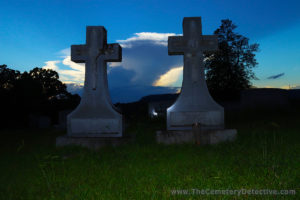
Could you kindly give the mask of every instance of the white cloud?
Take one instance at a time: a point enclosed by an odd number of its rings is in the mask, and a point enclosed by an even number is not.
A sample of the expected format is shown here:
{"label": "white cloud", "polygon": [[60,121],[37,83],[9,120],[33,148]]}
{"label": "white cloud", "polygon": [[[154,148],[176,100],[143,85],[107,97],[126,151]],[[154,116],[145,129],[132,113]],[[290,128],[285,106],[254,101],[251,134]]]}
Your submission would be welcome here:
{"label": "white cloud", "polygon": [[154,44],[159,45],[167,46],[168,36],[174,36],[177,34],[173,33],[165,33],[147,32],[140,32],[142,33],[137,33],[133,34],[136,35],[125,40],[117,40],[117,42],[119,42],[123,48],[131,48],[134,42],[139,41],[143,41],[148,40],[153,42]]}
{"label": "white cloud", "polygon": [[[69,83],[77,83],[81,84],[84,82],[85,64],[78,64],[74,62],[71,61],[70,54],[70,48],[67,48],[62,50],[58,53],[60,57],[64,60],[47,61],[45,66],[42,67],[45,69],[51,69],[57,71],[59,75],[62,82]],[[64,66],[58,66],[58,64],[62,64]]]}
{"label": "white cloud", "polygon": [[109,62],[108,65],[110,67],[118,67],[122,66],[122,63],[120,62]]}
{"label": "white cloud", "polygon": [[70,48],[65,48],[67,49],[64,49],[58,52],[58,53],[60,56],[61,57],[71,56],[70,55]]}
{"label": "white cloud", "polygon": [[71,56],[67,56],[63,59],[62,63],[67,66],[68,66],[73,70],[75,70],[79,72],[84,73],[85,69],[85,65],[86,64],[82,63],[79,64],[72,61],[71,60]]}
{"label": "white cloud", "polygon": [[183,70],[183,66],[179,66],[181,67],[175,67],[171,69],[164,74],[161,75],[158,79],[154,81],[153,86],[174,86],[174,85],[182,76]]}
{"label": "white cloud", "polygon": [[49,61],[45,62],[46,65],[41,68],[45,69],[49,69],[53,70],[58,71],[58,66],[56,65],[62,61],[57,60],[55,61]]}
{"label": "white cloud", "polygon": [[70,56],[65,56],[62,62],[62,64],[69,67],[71,69],[61,69],[63,68],[58,69],[58,73],[63,77],[61,78],[63,82],[69,82],[82,83],[84,82],[85,70],[85,63],[79,64],[72,61],[71,62]]}

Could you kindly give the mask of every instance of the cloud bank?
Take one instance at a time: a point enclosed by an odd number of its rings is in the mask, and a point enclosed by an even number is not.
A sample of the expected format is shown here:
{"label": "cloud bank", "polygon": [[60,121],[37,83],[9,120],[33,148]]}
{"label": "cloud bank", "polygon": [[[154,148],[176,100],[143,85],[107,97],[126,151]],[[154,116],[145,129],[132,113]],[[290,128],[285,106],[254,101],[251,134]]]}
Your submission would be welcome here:
{"label": "cloud bank", "polygon": [[[131,37],[124,40],[120,40],[116,41],[122,46],[122,62],[116,62],[108,63],[108,83],[113,102],[126,102],[135,101],[144,96],[150,94],[171,93],[175,93],[181,85],[182,79],[183,60],[182,56],[168,56],[167,44],[168,36],[174,36],[174,33],[163,33],[143,32],[141,33],[136,33]],[[47,61],[43,67],[47,69],[52,69],[58,72],[60,76],[60,80],[66,83],[72,83],[82,85],[84,81],[85,65],[75,63],[70,60],[70,49],[62,49],[59,53],[61,60]]]}

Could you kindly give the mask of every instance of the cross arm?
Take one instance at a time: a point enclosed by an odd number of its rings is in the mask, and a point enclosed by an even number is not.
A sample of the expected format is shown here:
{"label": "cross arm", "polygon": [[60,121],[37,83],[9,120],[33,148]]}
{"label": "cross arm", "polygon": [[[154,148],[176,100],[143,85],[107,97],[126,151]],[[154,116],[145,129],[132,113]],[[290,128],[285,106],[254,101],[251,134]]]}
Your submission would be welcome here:
{"label": "cross arm", "polygon": [[122,60],[122,50],[121,46],[117,43],[111,43],[113,44],[108,44],[106,49],[104,53],[105,55],[104,54],[104,59],[108,62],[121,62]]}
{"label": "cross arm", "polygon": [[182,36],[169,36],[168,39],[168,54],[171,55],[183,55],[184,53],[184,47],[186,46],[185,42],[186,43]]}
{"label": "cross arm", "polygon": [[86,52],[87,50],[86,45],[71,45],[71,59],[73,62],[80,63],[84,63],[86,61],[87,57],[87,52]]}

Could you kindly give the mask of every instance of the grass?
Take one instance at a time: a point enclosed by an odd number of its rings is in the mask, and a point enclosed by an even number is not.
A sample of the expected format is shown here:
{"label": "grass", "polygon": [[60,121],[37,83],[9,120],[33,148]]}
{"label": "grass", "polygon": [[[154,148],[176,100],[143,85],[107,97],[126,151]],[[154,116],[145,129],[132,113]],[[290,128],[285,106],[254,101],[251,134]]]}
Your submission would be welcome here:
{"label": "grass", "polygon": [[[264,114],[246,112],[232,114],[226,117],[228,126],[238,129],[238,139],[232,143],[226,143],[210,146],[199,146],[191,144],[166,146],[155,144],[155,131],[164,127],[164,119],[159,119],[146,121],[142,120],[131,123],[126,132],[136,135],[135,143],[117,147],[108,147],[95,151],[73,146],[60,148],[55,148],[55,139],[57,135],[66,134],[62,131],[52,130],[7,130],[1,132],[0,151],[0,199],[56,199],[151,199],[300,199],[300,119],[296,112],[292,114],[288,113],[278,114],[274,113]],[[194,189],[253,189],[296,190],[296,195],[240,195],[196,195],[172,194],[172,190],[186,190],[190,192]]]}

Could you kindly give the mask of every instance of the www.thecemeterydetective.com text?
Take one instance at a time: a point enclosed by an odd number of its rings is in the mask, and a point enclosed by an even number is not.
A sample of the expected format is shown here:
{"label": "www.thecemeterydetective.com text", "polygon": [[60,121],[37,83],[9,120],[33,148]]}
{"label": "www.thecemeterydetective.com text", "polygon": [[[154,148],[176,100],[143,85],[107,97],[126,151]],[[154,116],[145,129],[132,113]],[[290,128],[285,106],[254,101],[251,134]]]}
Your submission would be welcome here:
{"label": "www.thecemeterydetective.com text", "polygon": [[225,189],[221,190],[211,189],[198,189],[192,188],[194,189],[175,189],[170,191],[172,195],[238,195],[236,196],[245,195],[295,195],[297,191],[293,190],[282,190],[262,189]]}

